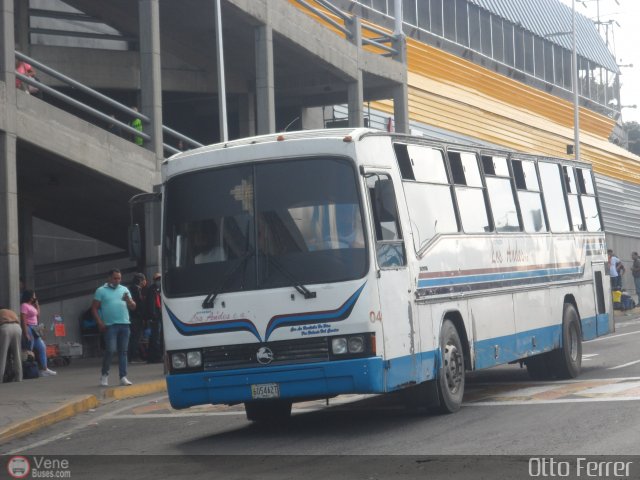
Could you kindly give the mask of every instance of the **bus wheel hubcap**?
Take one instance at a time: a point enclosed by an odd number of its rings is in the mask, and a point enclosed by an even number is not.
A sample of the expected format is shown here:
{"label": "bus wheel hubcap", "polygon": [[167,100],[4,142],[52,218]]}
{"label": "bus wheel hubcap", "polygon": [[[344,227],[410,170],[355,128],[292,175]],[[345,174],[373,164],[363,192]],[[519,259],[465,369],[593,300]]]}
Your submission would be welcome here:
{"label": "bus wheel hubcap", "polygon": [[462,357],[455,344],[446,344],[444,351],[444,372],[448,388],[451,393],[456,393],[460,386],[462,378],[462,363],[461,365]]}
{"label": "bus wheel hubcap", "polygon": [[577,361],[578,355],[578,335],[573,325],[569,328],[570,346],[570,356],[572,361]]}

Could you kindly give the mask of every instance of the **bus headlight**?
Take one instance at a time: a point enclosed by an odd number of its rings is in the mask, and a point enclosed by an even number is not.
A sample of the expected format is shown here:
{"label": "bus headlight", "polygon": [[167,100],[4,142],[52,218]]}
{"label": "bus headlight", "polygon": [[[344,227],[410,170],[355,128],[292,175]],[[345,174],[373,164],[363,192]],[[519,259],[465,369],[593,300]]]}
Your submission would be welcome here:
{"label": "bus headlight", "polygon": [[172,367],[175,369],[181,369],[186,368],[187,364],[186,355],[184,352],[179,352],[177,353],[173,353],[171,357],[172,362]]}
{"label": "bus headlight", "polygon": [[332,353],[336,355],[344,354],[347,353],[347,339],[343,337],[332,338]]}
{"label": "bus headlight", "polygon": [[364,338],[361,336],[354,336],[348,338],[348,352],[352,354],[360,353],[364,353],[365,347]]}
{"label": "bus headlight", "polygon": [[187,366],[191,368],[196,367],[198,367],[202,365],[202,359],[201,352],[199,351],[189,351],[191,352],[187,352],[187,359],[186,357],[187,362]]}
{"label": "bus headlight", "polygon": [[368,333],[363,333],[340,336],[330,337],[330,354],[334,360],[343,360],[351,358],[361,358],[367,356],[375,356],[376,352],[375,339],[375,334],[372,332]]}

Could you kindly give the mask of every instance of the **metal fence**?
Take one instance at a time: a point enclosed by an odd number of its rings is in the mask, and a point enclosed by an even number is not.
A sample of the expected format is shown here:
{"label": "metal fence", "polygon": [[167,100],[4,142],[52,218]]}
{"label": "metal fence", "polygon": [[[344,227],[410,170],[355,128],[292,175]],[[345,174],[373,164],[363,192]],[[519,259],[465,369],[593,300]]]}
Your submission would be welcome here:
{"label": "metal fence", "polygon": [[[132,140],[137,137],[148,143],[152,138],[146,133],[137,129],[129,123],[122,122],[106,112],[93,107],[69,95],[47,85],[33,77],[16,72],[16,78],[25,83],[87,114],[93,118],[99,120],[98,124],[106,129],[116,128],[131,135]],[[143,125],[148,125],[150,121],[149,117],[89,87],[26,55],[16,50],[15,55],[17,59],[27,63],[39,70],[62,82],[74,91],[87,95],[97,100],[104,105],[121,112],[133,119],[139,119]],[[196,148],[204,145],[168,127],[163,126],[163,146],[166,153],[170,154],[179,153],[179,149],[164,141],[165,136],[175,139],[176,143],[181,141],[185,148]]]}

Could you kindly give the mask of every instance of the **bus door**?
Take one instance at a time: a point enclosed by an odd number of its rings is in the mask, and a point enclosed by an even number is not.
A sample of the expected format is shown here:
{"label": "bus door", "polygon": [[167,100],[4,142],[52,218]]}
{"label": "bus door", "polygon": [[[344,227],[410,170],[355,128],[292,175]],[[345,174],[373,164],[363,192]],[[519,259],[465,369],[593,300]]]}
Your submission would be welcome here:
{"label": "bus door", "polygon": [[420,351],[418,325],[415,307],[412,297],[413,292],[396,196],[393,182],[389,172],[367,171],[365,175],[370,205],[370,222],[375,238],[375,251],[380,312],[375,312],[375,317],[383,323],[385,356],[389,361],[386,383],[388,390],[416,380],[419,370],[415,353]]}
{"label": "bus door", "polygon": [[606,269],[607,267],[605,262],[593,262],[592,265],[595,302],[596,312],[595,321],[595,325],[591,325],[591,322],[585,322],[583,318],[583,336],[586,341],[614,330],[608,324],[614,320],[607,315],[611,301],[611,297],[609,283],[609,279],[606,275]]}

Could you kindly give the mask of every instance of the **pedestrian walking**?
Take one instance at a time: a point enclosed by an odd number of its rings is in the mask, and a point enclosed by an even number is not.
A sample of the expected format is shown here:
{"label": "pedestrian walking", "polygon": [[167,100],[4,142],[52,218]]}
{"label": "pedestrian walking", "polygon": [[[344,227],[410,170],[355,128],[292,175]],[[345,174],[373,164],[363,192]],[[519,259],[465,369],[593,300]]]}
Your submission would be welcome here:
{"label": "pedestrian walking", "polygon": [[143,358],[140,344],[143,337],[146,326],[146,320],[144,300],[144,294],[147,284],[147,279],[143,273],[135,273],[130,288],[132,298],[136,305],[136,309],[130,313],[130,336],[128,352],[128,358],[131,363],[144,361],[147,358]]}
{"label": "pedestrian walking", "polygon": [[631,271],[633,276],[636,293],[638,300],[637,304],[640,304],[640,258],[637,252],[632,252],[631,257],[632,255],[632,264]]}
{"label": "pedestrian walking", "polygon": [[621,280],[621,276],[624,271],[624,267],[622,263],[618,257],[614,253],[612,249],[608,249],[608,261],[610,274],[611,288],[613,290],[621,290],[622,286]]}
{"label": "pedestrian walking", "polygon": [[151,333],[149,340],[148,363],[158,363],[163,361],[163,355],[164,347],[161,312],[162,310],[161,287],[161,273],[155,273],[153,277],[153,284],[149,286],[146,294],[147,312],[147,316]]}
{"label": "pedestrian walking", "polygon": [[136,310],[136,305],[132,298],[129,289],[121,284],[122,278],[121,272],[117,269],[111,269],[108,274],[108,282],[96,290],[92,304],[92,313],[100,330],[105,336],[105,352],[103,360],[100,383],[103,387],[109,385],[109,375],[111,360],[116,350],[118,354],[120,384],[127,387],[133,383],[127,378],[127,355],[130,333],[130,323],[129,310]]}

